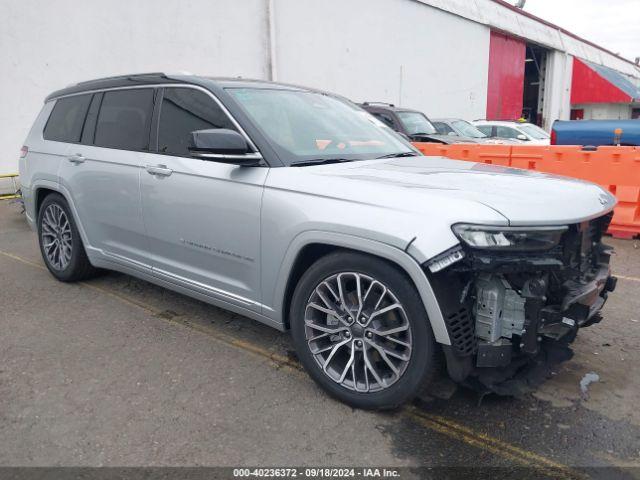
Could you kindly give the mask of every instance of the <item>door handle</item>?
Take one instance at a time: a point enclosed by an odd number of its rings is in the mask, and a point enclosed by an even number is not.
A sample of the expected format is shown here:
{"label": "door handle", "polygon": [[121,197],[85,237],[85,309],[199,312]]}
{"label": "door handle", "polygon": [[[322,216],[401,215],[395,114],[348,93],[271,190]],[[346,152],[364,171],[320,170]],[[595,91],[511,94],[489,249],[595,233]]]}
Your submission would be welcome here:
{"label": "door handle", "polygon": [[152,175],[159,176],[169,176],[172,174],[173,170],[169,168],[165,165],[146,165],[145,168],[148,173]]}
{"label": "door handle", "polygon": [[80,164],[85,162],[86,158],[80,154],[76,154],[67,157],[68,161],[74,164]]}

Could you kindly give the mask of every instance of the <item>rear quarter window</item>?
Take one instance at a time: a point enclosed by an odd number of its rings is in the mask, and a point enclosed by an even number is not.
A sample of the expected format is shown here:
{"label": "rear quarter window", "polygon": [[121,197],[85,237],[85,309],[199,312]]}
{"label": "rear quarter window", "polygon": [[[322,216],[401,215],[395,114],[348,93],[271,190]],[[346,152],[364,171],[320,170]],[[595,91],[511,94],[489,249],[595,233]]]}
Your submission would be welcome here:
{"label": "rear quarter window", "polygon": [[57,99],[51,114],[44,129],[43,136],[46,140],[74,143],[79,142],[81,136],[85,118],[92,95],[88,94],[68,97]]}

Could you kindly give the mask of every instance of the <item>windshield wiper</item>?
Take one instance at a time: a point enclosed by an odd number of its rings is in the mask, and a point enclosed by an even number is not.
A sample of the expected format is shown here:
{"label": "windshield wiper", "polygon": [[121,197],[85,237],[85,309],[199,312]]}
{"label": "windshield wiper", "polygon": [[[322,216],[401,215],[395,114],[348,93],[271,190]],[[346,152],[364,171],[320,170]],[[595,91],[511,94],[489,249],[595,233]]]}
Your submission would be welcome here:
{"label": "windshield wiper", "polygon": [[354,161],[353,159],[339,158],[315,158],[317,159],[312,159],[296,161],[291,163],[290,166],[295,167],[318,165],[326,164],[339,163],[350,162]]}
{"label": "windshield wiper", "polygon": [[407,157],[420,156],[420,154],[416,152],[410,151],[409,152],[405,152],[389,154],[378,157],[376,157],[377,159],[394,158]]}

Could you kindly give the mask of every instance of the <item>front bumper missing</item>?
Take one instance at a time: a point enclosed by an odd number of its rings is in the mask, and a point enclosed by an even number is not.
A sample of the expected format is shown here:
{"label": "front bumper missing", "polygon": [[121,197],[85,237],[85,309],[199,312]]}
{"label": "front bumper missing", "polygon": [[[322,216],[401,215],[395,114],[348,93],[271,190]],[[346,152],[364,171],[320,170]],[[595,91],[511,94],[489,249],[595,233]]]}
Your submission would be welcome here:
{"label": "front bumper missing", "polygon": [[446,357],[449,374],[456,381],[501,394],[517,395],[535,388],[550,372],[557,363],[571,358],[572,354],[569,344],[574,340],[579,329],[599,322],[602,318],[600,312],[606,301],[608,293],[615,289],[617,279],[610,274],[609,260],[612,250],[601,243],[602,232],[606,230],[610,215],[593,221],[571,226],[561,245],[556,250],[543,254],[490,254],[465,249],[463,259],[437,273],[427,272],[445,317],[452,344],[443,348]]}

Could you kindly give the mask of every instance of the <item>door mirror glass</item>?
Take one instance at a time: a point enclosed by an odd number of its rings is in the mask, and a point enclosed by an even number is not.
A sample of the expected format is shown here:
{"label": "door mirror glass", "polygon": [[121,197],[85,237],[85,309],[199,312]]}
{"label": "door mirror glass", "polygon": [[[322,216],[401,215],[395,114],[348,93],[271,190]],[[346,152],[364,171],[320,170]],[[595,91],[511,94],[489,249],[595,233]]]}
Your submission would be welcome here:
{"label": "door mirror glass", "polygon": [[251,151],[244,137],[238,132],[233,130],[220,128],[216,129],[199,130],[191,132],[191,136],[188,149],[193,157],[228,163],[243,165],[257,165],[261,159],[260,155]]}
{"label": "door mirror glass", "polygon": [[529,139],[523,134],[518,134],[516,138],[519,140],[524,141],[528,141]]}

